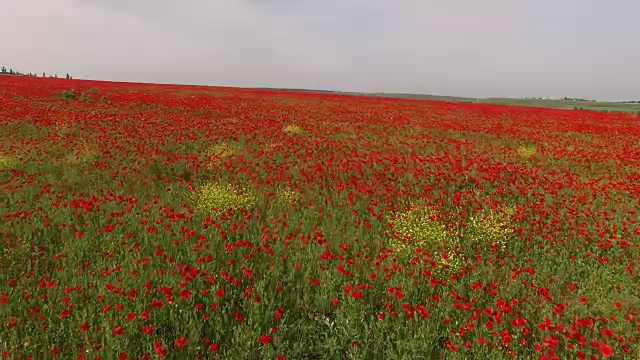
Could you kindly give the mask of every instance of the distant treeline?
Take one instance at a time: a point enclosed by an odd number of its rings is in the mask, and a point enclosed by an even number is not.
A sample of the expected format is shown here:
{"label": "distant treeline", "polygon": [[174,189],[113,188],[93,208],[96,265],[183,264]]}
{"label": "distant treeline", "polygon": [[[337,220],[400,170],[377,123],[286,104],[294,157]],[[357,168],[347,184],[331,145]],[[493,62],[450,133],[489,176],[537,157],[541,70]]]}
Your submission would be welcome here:
{"label": "distant treeline", "polygon": [[[584,102],[597,102],[597,100],[591,100],[579,98],[573,98],[565,97],[561,100],[569,101]],[[618,103],[625,103],[632,104],[636,103],[640,104],[640,100],[636,101],[618,101]]]}
{"label": "distant treeline", "polygon": [[[9,68],[4,67],[6,66],[1,66],[0,69],[0,75],[10,75],[25,76],[29,76],[36,77],[39,75],[36,73],[30,73],[32,72],[26,73],[20,72],[16,70]],[[65,77],[67,79],[73,79],[73,78],[68,72]],[[49,75],[48,77],[53,78],[58,78],[58,74],[52,74],[54,75]],[[42,71],[41,77],[47,77],[47,73],[43,72]]]}
{"label": "distant treeline", "polygon": [[563,97],[562,100],[567,101],[571,101],[588,102],[594,102],[597,100],[587,99],[579,98]]}

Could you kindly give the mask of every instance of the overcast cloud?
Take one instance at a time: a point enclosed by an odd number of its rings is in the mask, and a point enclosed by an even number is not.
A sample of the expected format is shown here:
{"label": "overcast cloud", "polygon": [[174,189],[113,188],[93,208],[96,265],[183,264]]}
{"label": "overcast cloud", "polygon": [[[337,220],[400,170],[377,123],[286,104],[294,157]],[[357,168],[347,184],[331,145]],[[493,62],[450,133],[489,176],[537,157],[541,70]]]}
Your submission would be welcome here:
{"label": "overcast cloud", "polygon": [[569,96],[615,100],[640,99],[640,27],[637,23],[640,5],[637,0],[222,0],[3,0],[0,9],[0,33],[3,37],[0,53],[0,63],[20,70],[63,74],[69,72],[77,78],[214,85],[286,87],[365,91],[408,92],[468,96]]}

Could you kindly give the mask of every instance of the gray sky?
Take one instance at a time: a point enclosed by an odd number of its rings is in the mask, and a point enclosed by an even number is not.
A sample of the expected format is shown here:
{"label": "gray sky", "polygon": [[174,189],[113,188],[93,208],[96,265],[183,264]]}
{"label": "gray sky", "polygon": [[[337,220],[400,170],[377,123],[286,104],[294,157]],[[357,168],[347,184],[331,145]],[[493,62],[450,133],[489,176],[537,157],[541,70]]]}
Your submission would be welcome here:
{"label": "gray sky", "polygon": [[69,73],[79,78],[216,85],[288,87],[364,91],[407,92],[468,96],[570,96],[610,100],[640,100],[640,27],[637,20],[640,9],[639,0],[250,0],[3,0],[0,9],[0,63],[25,71]]}

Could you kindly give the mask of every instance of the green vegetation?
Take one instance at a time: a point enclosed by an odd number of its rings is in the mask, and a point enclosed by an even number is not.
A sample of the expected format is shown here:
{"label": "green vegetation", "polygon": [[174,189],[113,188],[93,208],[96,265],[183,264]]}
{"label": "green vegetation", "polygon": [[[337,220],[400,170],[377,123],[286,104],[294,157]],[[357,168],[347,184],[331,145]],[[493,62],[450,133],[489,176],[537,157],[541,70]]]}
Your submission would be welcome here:
{"label": "green vegetation", "polygon": [[109,99],[105,96],[97,97],[99,94],[99,90],[95,89],[90,89],[86,91],[78,92],[74,88],[67,90],[63,90],[61,93],[61,97],[65,100],[69,100],[90,101],[95,100],[100,99],[98,100],[105,101]]}

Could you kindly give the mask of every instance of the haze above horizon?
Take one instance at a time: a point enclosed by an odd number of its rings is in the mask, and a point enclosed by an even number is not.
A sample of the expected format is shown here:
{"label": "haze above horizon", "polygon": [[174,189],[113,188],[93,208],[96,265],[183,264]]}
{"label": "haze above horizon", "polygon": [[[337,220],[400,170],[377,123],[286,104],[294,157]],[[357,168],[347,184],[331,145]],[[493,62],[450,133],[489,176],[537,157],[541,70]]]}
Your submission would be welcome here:
{"label": "haze above horizon", "polygon": [[455,0],[445,2],[400,0],[328,0],[321,2],[306,0],[232,0],[224,1],[186,0],[179,2],[164,0],[48,0],[7,0],[0,15],[0,30],[4,37],[0,62],[26,72],[71,73],[78,78],[124,81],[253,87],[296,88],[362,92],[410,93],[472,97],[574,97],[603,100],[640,100],[640,48],[635,37],[637,31],[634,18],[640,11],[640,3],[631,0],[599,1],[594,0],[528,1],[494,0],[485,1]]}

